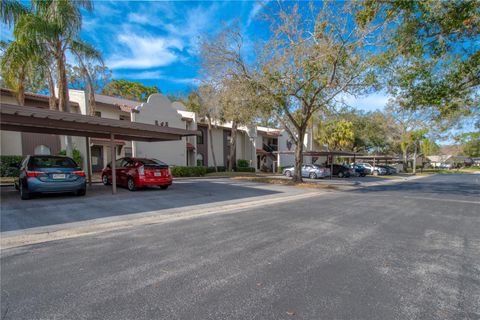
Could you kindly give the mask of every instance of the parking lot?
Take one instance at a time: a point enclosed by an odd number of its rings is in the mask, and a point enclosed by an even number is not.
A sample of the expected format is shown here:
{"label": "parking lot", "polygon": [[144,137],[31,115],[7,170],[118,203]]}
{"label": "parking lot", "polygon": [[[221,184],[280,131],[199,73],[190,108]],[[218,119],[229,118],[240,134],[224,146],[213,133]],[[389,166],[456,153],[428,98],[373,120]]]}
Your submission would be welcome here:
{"label": "parking lot", "polygon": [[101,218],[118,218],[123,216],[174,208],[189,210],[195,206],[214,206],[220,203],[240,203],[262,197],[299,194],[307,191],[302,189],[238,181],[233,181],[229,179],[189,179],[177,181],[167,190],[161,190],[157,188],[142,189],[135,192],[131,192],[123,188],[119,188],[117,194],[111,195],[111,187],[95,184],[87,190],[87,195],[82,197],[66,194],[39,195],[30,200],[21,200],[18,192],[11,186],[1,188],[1,232],[8,232],[19,231],[32,228],[56,225],[82,221],[86,222]]}

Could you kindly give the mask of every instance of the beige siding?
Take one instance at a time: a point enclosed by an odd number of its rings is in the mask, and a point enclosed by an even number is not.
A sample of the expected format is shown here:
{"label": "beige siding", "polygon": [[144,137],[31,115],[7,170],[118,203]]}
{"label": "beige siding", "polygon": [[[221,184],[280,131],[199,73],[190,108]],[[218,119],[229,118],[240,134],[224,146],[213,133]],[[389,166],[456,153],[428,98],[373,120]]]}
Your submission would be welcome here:
{"label": "beige siding", "polygon": [[22,155],[22,137],[20,132],[8,131],[0,131],[1,141],[0,155]]}

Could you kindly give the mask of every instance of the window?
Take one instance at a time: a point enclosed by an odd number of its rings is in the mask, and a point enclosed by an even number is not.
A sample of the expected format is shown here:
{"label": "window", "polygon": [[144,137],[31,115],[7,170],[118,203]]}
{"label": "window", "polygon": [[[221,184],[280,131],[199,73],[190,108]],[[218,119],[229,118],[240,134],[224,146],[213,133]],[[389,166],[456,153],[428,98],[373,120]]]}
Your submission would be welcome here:
{"label": "window", "polygon": [[197,166],[204,166],[204,158],[203,154],[199,153],[198,153],[196,157]]}
{"label": "window", "polygon": [[200,131],[200,135],[197,135],[197,144],[203,144],[204,142],[204,131],[202,130],[198,130]]}
{"label": "window", "polygon": [[130,121],[130,119],[131,121],[130,116],[124,115],[120,115],[119,118],[119,120]]}
{"label": "window", "polygon": [[126,157],[131,157],[133,155],[132,150],[132,148],[130,147],[124,147],[124,152]]}
{"label": "window", "polygon": [[50,148],[44,145],[39,145],[35,147],[34,152],[35,155],[51,155],[51,151]]}
{"label": "window", "polygon": [[33,168],[76,168],[77,164],[71,159],[66,157],[48,156],[40,156],[38,157],[34,157],[30,158],[32,159],[30,163]]}
{"label": "window", "polygon": [[97,117],[101,117],[101,112],[99,111],[95,111],[95,116]]}

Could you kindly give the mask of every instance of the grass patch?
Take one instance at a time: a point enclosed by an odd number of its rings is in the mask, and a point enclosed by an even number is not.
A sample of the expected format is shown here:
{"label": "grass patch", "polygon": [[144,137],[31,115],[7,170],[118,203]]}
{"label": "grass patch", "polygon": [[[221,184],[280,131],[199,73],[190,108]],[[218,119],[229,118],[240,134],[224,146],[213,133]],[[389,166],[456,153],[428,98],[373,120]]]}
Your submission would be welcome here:
{"label": "grass patch", "polygon": [[480,172],[480,168],[478,167],[465,167],[467,168],[451,169],[452,170],[446,169],[425,169],[421,171],[418,171],[417,174],[423,174],[421,175],[430,174],[456,174],[460,173],[471,174],[476,172]]}
{"label": "grass patch", "polygon": [[329,189],[336,190],[337,188],[336,186],[330,185],[311,183],[296,183],[291,180],[263,177],[245,177],[247,176],[242,177],[238,176],[231,179],[237,180],[248,181],[252,182],[279,185],[292,186],[304,188],[323,189]]}
{"label": "grass patch", "polygon": [[256,173],[252,172],[211,172],[213,173],[208,173],[204,176],[211,177],[244,177],[242,176],[249,177],[255,177],[256,175]]}

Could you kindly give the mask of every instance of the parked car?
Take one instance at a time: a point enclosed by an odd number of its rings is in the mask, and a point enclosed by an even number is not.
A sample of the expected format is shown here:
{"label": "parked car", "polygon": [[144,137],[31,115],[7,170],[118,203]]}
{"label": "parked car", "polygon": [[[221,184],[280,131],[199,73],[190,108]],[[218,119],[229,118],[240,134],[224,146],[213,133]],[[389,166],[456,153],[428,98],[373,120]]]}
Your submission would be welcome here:
{"label": "parked car", "polygon": [[[161,189],[167,189],[172,183],[172,176],[168,165],[156,159],[138,158],[125,157],[115,161],[116,169],[116,181],[117,185],[125,186],[131,191],[135,191],[136,189],[148,186],[160,186]],[[102,172],[102,181],[104,185],[108,185],[112,183],[112,171],[110,162]]]}
{"label": "parked car", "polygon": [[22,200],[30,199],[33,194],[38,193],[61,193],[72,192],[79,196],[84,196],[86,193],[86,182],[85,173],[72,158],[61,156],[39,155],[27,155],[17,167],[19,168],[19,176],[17,181],[15,181],[15,188],[20,191],[20,195]]}
{"label": "parked car", "polygon": [[452,169],[454,168],[454,164],[452,163],[441,163],[439,166],[439,168],[444,169]]}
{"label": "parked car", "polygon": [[351,170],[348,166],[344,165],[337,164],[333,164],[333,176],[337,176],[340,178],[347,177],[347,178],[354,174],[354,172],[352,168]]}
{"label": "parked car", "polygon": [[353,171],[355,176],[364,177],[368,174],[368,170],[364,167],[356,164],[353,164],[348,167]]}
{"label": "parked car", "polygon": [[368,173],[368,174],[379,175],[386,175],[387,173],[387,169],[377,165],[378,166],[372,166],[371,164],[367,163],[357,163],[357,165],[364,167]]}
{"label": "parked car", "polygon": [[[302,177],[307,177],[313,179],[322,178],[330,176],[330,169],[321,166],[316,164],[309,164],[307,165],[302,165],[301,171]],[[294,166],[290,166],[292,167],[288,167],[283,170],[283,175],[289,177],[293,176],[294,172]]]}
{"label": "parked car", "polygon": [[380,168],[385,169],[385,174],[387,175],[391,175],[396,173],[396,169],[392,167],[385,165],[379,165],[376,167]]}

